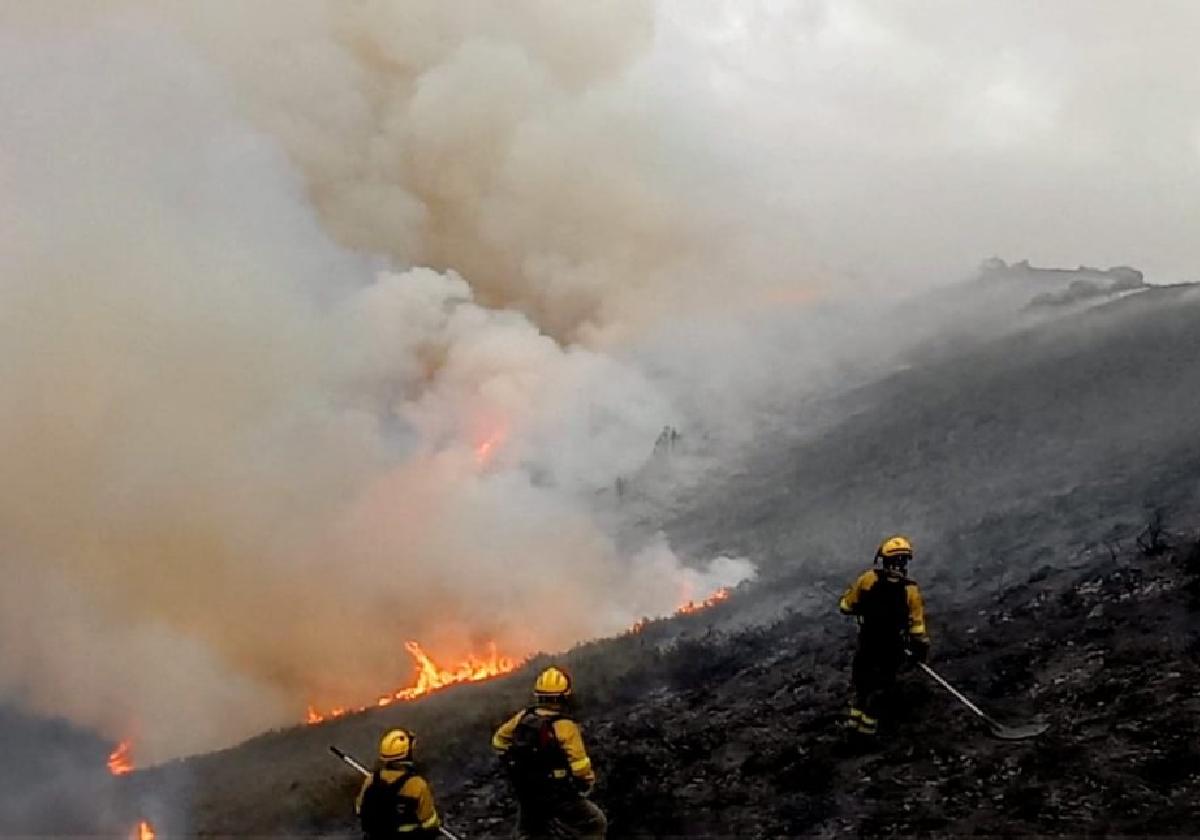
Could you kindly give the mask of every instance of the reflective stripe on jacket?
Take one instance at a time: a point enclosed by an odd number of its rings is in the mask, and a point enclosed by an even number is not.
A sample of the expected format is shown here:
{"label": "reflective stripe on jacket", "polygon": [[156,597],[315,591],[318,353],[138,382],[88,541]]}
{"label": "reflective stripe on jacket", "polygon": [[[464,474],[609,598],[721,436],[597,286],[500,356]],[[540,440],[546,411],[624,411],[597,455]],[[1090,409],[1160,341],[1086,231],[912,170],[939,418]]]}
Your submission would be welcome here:
{"label": "reflective stripe on jacket", "polygon": [[[902,576],[894,576],[880,569],[870,569],[859,576],[840,599],[839,608],[843,614],[859,616],[862,620],[865,633],[874,630],[886,632],[893,631],[923,638],[927,637],[923,600],[916,582]],[[903,591],[892,605],[890,598],[876,598],[885,591],[896,587],[903,587]]]}
{"label": "reflective stripe on jacket", "polygon": [[355,813],[361,815],[364,797],[377,777],[383,784],[392,785],[407,774],[407,778],[395,793],[396,797],[407,801],[411,806],[405,810],[414,815],[411,821],[406,820],[396,827],[396,832],[405,833],[421,830],[434,831],[441,827],[440,818],[436,810],[431,788],[422,776],[411,773],[411,768],[403,769],[389,768],[385,766],[364,781],[355,802]]}
{"label": "reflective stripe on jacket", "polygon": [[[569,771],[585,788],[589,788],[595,783],[596,775],[584,744],[580,727],[575,721],[561,716],[561,712],[541,707],[534,707],[533,712],[539,716],[556,717],[553,726],[554,736],[566,757]],[[528,710],[524,710],[516,714],[497,729],[492,740],[493,749],[501,755],[505,754],[512,745],[515,731]]]}

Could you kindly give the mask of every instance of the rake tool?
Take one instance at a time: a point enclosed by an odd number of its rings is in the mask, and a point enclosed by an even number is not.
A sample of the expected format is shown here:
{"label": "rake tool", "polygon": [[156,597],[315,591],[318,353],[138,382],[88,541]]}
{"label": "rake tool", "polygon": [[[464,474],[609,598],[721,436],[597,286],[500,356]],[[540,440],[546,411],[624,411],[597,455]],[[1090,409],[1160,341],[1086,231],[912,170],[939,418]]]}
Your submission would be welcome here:
{"label": "rake tool", "polygon": [[1049,724],[1044,722],[1038,722],[1022,726],[1009,726],[1002,724],[984,712],[974,703],[924,662],[918,662],[919,667],[928,675],[964,705],[986,725],[992,735],[1003,740],[1025,740],[1039,736],[1049,729]]}

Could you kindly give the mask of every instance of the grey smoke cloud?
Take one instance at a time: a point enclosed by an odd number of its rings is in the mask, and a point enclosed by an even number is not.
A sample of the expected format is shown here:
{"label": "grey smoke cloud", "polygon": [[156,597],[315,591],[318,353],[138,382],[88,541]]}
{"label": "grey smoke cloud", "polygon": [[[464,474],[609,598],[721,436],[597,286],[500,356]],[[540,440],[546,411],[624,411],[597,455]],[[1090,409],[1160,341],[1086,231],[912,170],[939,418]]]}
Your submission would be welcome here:
{"label": "grey smoke cloud", "polygon": [[[559,278],[555,254],[526,255],[541,271],[469,282],[456,270],[420,268],[388,236],[432,248],[446,224],[415,226],[380,207],[343,206],[372,180],[344,187],[328,156],[340,150],[355,167],[353,126],[325,123],[302,102],[283,110],[291,135],[254,108],[254,83],[263,83],[273,108],[289,100],[271,67],[246,70],[221,37],[247,38],[258,51],[271,31],[316,51],[349,36],[361,74],[378,58],[349,35],[388,20],[398,6],[380,5],[365,23],[352,8],[291,5],[283,17],[240,4],[217,22],[205,8],[128,3],[108,10],[80,3],[73,11],[18,6],[5,21],[0,62],[5,214],[0,240],[1,354],[7,361],[0,424],[7,478],[0,495],[6,586],[0,602],[6,645],[0,687],[37,711],[63,715],[115,738],[133,737],[140,762],[211,747],[300,718],[305,706],[365,702],[404,683],[410,670],[402,642],[416,637],[439,659],[480,649],[490,639],[514,654],[567,645],[673,609],[680,600],[751,575],[749,562],[725,558],[690,570],[661,539],[621,548],[591,510],[595,493],[641,465],[673,405],[634,364],[591,347],[557,341],[531,316],[562,317],[563,334],[583,331],[567,302],[582,293],[569,265]],[[472,89],[484,68],[529,66],[517,48],[530,32],[494,16],[488,43],[476,44],[477,20],[425,7],[451,43],[424,57],[426,81],[413,90],[428,148],[466,163],[490,153],[482,130],[549,93],[577,112],[592,76],[626,60],[624,39],[588,58],[597,26],[580,34],[580,51],[549,45],[529,89],[512,91],[514,105]],[[315,53],[289,89],[308,97],[323,78],[339,102],[355,95]],[[438,194],[452,217],[494,218],[477,206],[493,199],[472,189]],[[510,262],[523,260],[532,219],[498,246]],[[607,300],[608,266],[593,266],[588,311]],[[381,234],[370,242],[347,241],[374,214]],[[556,11],[535,5],[530,13],[557,38]],[[411,138],[404,132],[376,139],[400,154]],[[479,228],[449,226],[447,236],[475,237]],[[304,135],[320,146],[312,161],[302,157]]]}
{"label": "grey smoke cloud", "polygon": [[1117,5],[1002,6],[636,2],[127,3],[8,3],[0,14],[0,310],[3,574],[0,619],[8,646],[0,663],[0,689],[114,737],[135,735],[147,760],[215,746],[297,718],[306,703],[361,703],[405,680],[407,637],[446,655],[496,639],[514,652],[572,644],[752,574],[747,560],[678,556],[662,538],[616,534],[600,491],[642,467],[661,425],[672,422],[713,447],[750,438],[796,389],[836,379],[841,359],[873,355],[870,323],[813,300],[897,293],[957,275],[992,251],[1050,261],[1142,262],[1167,274],[1184,272],[1195,254],[1195,103],[1181,35],[1191,7],[1169,6],[1153,24]]}
{"label": "grey smoke cloud", "polygon": [[1193,279],[1200,256],[1190,232],[1200,220],[1200,103],[1191,36],[1200,20],[1195,4],[1169,1],[1145,7],[1116,2],[928,2],[899,4],[878,0],[839,2],[718,2],[701,4],[672,0],[662,4],[660,76],[692,79],[690,101],[707,102],[708,129],[736,126],[740,153],[754,161],[763,198],[795,218],[806,249],[850,281],[886,292],[929,283],[993,253],[1055,266],[1135,264],[1160,280]]}

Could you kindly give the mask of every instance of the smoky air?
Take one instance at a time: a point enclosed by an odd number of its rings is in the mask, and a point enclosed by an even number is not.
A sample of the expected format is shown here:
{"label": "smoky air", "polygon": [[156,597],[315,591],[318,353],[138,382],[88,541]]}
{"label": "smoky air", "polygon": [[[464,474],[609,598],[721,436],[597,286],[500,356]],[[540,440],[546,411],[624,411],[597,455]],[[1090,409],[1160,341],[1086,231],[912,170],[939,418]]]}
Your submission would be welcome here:
{"label": "smoky air", "polygon": [[[912,530],[931,604],[963,606],[1044,566],[1059,570],[1160,514],[1180,534],[1195,503],[1197,201],[1200,154],[1191,4],[1164,2],[1152,13],[1116,2],[907,7],[886,3],[607,2],[180,3],[15,0],[0,10],[0,433],[3,446],[0,728],[4,734],[0,831],[75,833],[337,830],[333,816],[298,817],[307,787],[252,826],[221,822],[232,806],[213,791],[213,751],[346,730],[366,750],[378,716],[507,705],[509,688],[550,655],[595,656],[598,683],[670,656],[679,683],[643,685],[664,703],[693,678],[715,687],[724,677],[684,668],[800,615],[826,621],[829,593],[891,531]],[[315,756],[278,786],[337,770],[306,740],[271,760]],[[707,632],[727,640],[684,655]],[[690,832],[667,817],[654,830]]]}

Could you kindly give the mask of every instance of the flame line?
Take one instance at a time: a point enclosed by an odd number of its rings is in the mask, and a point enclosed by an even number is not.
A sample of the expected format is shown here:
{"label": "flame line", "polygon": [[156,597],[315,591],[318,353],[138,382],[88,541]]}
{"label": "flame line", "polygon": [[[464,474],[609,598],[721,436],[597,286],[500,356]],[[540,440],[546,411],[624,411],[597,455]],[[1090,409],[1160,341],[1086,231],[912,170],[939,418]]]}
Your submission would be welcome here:
{"label": "flame line", "polygon": [[[490,641],[486,655],[469,654],[453,669],[442,669],[421,647],[417,642],[409,640],[403,645],[416,664],[416,676],[412,685],[378,697],[372,706],[383,707],[398,701],[412,701],[419,697],[459,683],[481,681],[501,676],[514,670],[521,663],[517,659],[499,654],[496,643]],[[305,722],[310,725],[316,724],[354,712],[363,712],[370,706],[348,707],[336,707],[323,714],[310,704],[306,713]]]}
{"label": "flame line", "polygon": [[[442,669],[415,641],[409,640],[404,646],[416,665],[416,675],[413,685],[381,696],[370,706],[347,707],[341,706],[335,707],[326,712],[319,712],[311,703],[307,708],[304,723],[314,725],[352,713],[362,712],[372,707],[384,707],[396,702],[406,702],[460,683],[482,681],[502,676],[516,669],[524,661],[499,654],[495,641],[489,643],[486,655],[469,654],[452,669]],[[728,587],[723,587],[701,601],[687,600],[678,607],[672,615],[690,614],[707,609],[728,599],[733,591]],[[631,626],[627,633],[640,633],[651,620],[644,617]]]}

